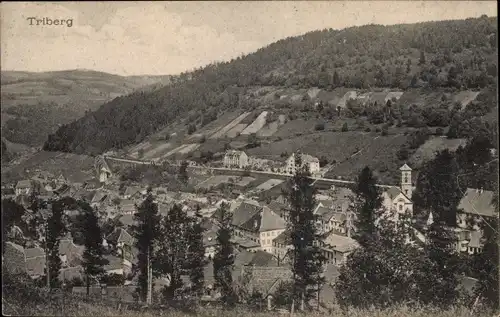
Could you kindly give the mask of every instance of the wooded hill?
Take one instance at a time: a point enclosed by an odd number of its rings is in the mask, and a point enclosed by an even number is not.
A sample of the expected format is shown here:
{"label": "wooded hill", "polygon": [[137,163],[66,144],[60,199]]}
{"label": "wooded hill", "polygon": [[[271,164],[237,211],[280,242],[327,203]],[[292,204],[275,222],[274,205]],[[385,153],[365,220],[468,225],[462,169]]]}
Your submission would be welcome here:
{"label": "wooded hill", "polygon": [[150,91],[170,83],[172,76],[121,76],[101,72],[85,70],[59,71],[35,73],[36,72],[1,71],[1,88],[2,136],[12,142],[34,146],[41,146],[46,140],[48,135],[55,132],[60,125],[66,124],[83,116],[86,111],[96,110],[99,106],[115,97],[128,94],[139,89]]}
{"label": "wooded hill", "polygon": [[[291,122],[307,117],[320,118],[326,125],[347,119],[360,120],[370,124],[383,124],[389,127],[396,126],[401,129],[427,126],[447,128],[451,124],[458,132],[454,137],[467,136],[470,131],[457,127],[465,120],[470,125],[482,125],[485,118],[491,117],[496,104],[497,55],[497,17],[484,17],[472,19],[389,26],[370,25],[339,30],[323,30],[281,40],[246,56],[223,63],[212,64],[189,73],[181,74],[179,82],[148,93],[138,92],[116,98],[74,122],[63,126],[50,136],[44,146],[45,150],[95,154],[141,142],[148,136],[175,125],[177,133],[185,132],[194,133],[226,113],[236,110],[253,111],[260,109],[278,110]],[[267,93],[284,89],[293,90],[306,90],[314,87],[325,92],[356,90],[360,93],[380,91],[384,88],[404,92],[406,97],[392,100],[392,105],[387,106],[386,100],[365,103],[347,102],[342,112],[338,108],[338,101],[325,103],[318,108],[316,97],[306,94],[294,101],[281,100],[279,93],[272,98],[259,98],[259,87],[266,87]],[[463,108],[448,97],[463,92],[479,92]],[[388,111],[389,115],[383,115],[388,106],[405,111]]]}

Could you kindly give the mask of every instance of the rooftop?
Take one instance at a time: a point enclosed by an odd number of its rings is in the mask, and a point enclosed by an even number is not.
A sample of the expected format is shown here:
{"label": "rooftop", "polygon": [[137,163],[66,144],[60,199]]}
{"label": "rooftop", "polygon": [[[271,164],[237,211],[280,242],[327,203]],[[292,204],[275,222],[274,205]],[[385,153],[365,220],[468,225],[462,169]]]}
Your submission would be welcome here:
{"label": "rooftop", "polygon": [[468,214],[475,214],[483,216],[493,217],[498,215],[498,211],[495,207],[492,202],[494,192],[490,191],[468,188],[466,191],[464,196],[461,200],[458,207],[459,209],[463,209],[464,212]]}

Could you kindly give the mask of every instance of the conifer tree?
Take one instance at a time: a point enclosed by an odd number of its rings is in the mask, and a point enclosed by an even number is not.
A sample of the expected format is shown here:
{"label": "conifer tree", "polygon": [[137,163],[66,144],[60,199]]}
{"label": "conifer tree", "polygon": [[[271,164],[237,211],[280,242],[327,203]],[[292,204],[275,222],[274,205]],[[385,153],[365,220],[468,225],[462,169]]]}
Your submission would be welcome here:
{"label": "conifer tree", "polygon": [[215,280],[215,287],[221,290],[222,300],[229,305],[234,304],[234,295],[232,275],[234,262],[233,251],[233,247],[231,243],[232,231],[231,222],[232,224],[232,215],[229,210],[229,204],[223,203],[216,212],[218,216],[218,220],[219,226],[216,239],[217,243],[215,255],[214,256],[213,265]]}
{"label": "conifer tree", "polygon": [[138,250],[138,267],[139,275],[137,291],[141,300],[145,301],[147,299],[148,287],[148,268],[154,259],[153,254],[155,242],[159,233],[159,226],[160,218],[158,214],[158,207],[153,198],[151,188],[148,188],[147,196],[138,209],[138,212],[134,215],[134,219],[138,223],[132,227],[132,234],[136,241],[136,246]]}
{"label": "conifer tree", "polygon": [[179,168],[179,176],[178,174],[179,179],[183,184],[187,184],[189,179],[189,176],[187,171],[188,163],[187,161],[182,161],[182,162]]}
{"label": "conifer tree", "polygon": [[204,230],[201,223],[202,219],[199,206],[197,206],[196,215],[192,217],[187,239],[189,244],[188,251],[188,267],[190,279],[192,285],[191,290],[194,295],[199,297],[203,294],[204,280],[204,268],[207,262],[205,258],[205,249],[203,243],[203,234]]}
{"label": "conifer tree", "polygon": [[83,255],[83,264],[82,264],[86,278],[87,296],[89,295],[90,286],[92,278],[99,279],[105,273],[103,266],[109,263],[109,261],[103,258],[103,247],[102,243],[103,239],[103,235],[100,227],[98,223],[98,218],[96,213],[88,203],[80,200],[78,203],[83,212],[82,218],[85,249]]}
{"label": "conifer tree", "polygon": [[317,228],[316,216],[313,214],[316,203],[316,188],[314,187],[310,172],[307,166],[302,164],[302,158],[300,153],[295,153],[295,160],[296,172],[289,182],[286,191],[286,197],[290,207],[287,228],[291,235],[293,250],[292,269],[294,277],[294,298],[306,302],[313,297],[317,287],[323,283],[322,272],[323,268],[322,266],[324,259],[320,251],[318,243],[320,238]]}
{"label": "conifer tree", "polygon": [[474,290],[475,295],[483,300],[485,304],[495,310],[498,310],[500,305],[499,300],[499,275],[498,270],[499,260],[498,237],[497,229],[498,213],[495,218],[489,218],[485,217],[481,223],[481,225],[483,232],[483,245],[482,252],[476,257],[477,265],[475,266],[479,268],[478,277],[478,282]]}
{"label": "conifer tree", "polygon": [[163,293],[165,300],[170,300],[176,298],[179,290],[183,287],[183,283],[181,277],[184,273],[187,261],[187,247],[188,245],[187,236],[189,220],[186,214],[182,209],[180,205],[175,204],[161,221],[161,233],[159,236],[159,248],[155,262],[155,268],[159,274],[169,276],[170,280],[169,285],[164,288]]}
{"label": "conifer tree", "polygon": [[356,195],[353,205],[355,217],[355,223],[356,231],[354,235],[355,239],[364,247],[367,247],[376,234],[376,226],[375,221],[380,215],[380,209],[382,205],[381,191],[376,186],[377,179],[374,177],[370,168],[367,166],[361,170],[361,171],[357,178],[356,186],[353,191]]}
{"label": "conifer tree", "polygon": [[458,295],[456,288],[458,283],[457,276],[459,272],[455,249],[456,237],[453,230],[456,226],[456,221],[458,205],[462,196],[463,189],[458,182],[458,165],[454,156],[448,149],[437,153],[436,157],[424,165],[420,172],[416,190],[413,196],[415,207],[421,209],[432,212],[434,220],[427,233],[426,256],[432,264],[429,269],[429,275],[420,281],[423,285],[427,285],[420,296],[423,303],[445,306],[451,305]]}
{"label": "conifer tree", "polygon": [[59,244],[61,239],[65,232],[65,227],[62,220],[63,214],[64,206],[61,200],[52,201],[52,214],[48,220],[48,224],[47,241],[46,240],[47,247],[49,264],[48,265],[48,270],[50,281],[50,289],[57,287],[59,284],[58,278],[61,267],[61,261],[59,253]]}

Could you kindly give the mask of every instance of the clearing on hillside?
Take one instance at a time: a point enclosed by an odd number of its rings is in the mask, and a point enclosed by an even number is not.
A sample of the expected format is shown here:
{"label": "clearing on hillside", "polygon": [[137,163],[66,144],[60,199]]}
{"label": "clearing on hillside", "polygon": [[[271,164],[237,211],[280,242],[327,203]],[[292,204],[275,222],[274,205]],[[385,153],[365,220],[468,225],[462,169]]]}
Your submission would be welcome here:
{"label": "clearing on hillside", "polygon": [[412,156],[409,161],[412,166],[421,166],[424,162],[434,158],[437,151],[448,149],[454,151],[461,145],[466,145],[466,139],[448,139],[445,137],[434,137],[427,140],[423,145],[422,144]]}
{"label": "clearing on hillside", "polygon": [[237,125],[244,119],[249,115],[252,113],[250,112],[245,112],[233,120],[228,124],[216,132],[210,137],[211,139],[220,138],[224,136],[227,132]]}
{"label": "clearing on hillside", "polygon": [[263,111],[252,123],[241,132],[241,135],[249,135],[255,133],[257,133],[266,123],[266,118],[268,113],[267,111]]}

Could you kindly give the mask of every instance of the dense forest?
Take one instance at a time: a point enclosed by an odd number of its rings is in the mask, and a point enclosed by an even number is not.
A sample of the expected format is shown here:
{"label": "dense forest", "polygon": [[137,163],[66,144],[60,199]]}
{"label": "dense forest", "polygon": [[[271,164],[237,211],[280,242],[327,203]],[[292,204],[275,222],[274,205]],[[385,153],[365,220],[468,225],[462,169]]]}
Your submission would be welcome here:
{"label": "dense forest", "polygon": [[[389,88],[404,90],[420,88],[425,90],[444,89],[451,91],[488,89],[495,91],[497,74],[497,18],[482,17],[472,19],[389,26],[370,25],[339,30],[327,29],[281,40],[246,56],[228,62],[213,64],[181,75],[178,82],[150,93],[138,92],[116,98],[78,120],[63,126],[50,136],[44,146],[46,150],[82,153],[99,153],[142,141],[147,136],[170,124],[177,123],[183,119],[199,127],[205,125],[224,112],[236,108],[254,108],[258,106],[246,93],[251,86],[279,86],[299,89],[313,87],[332,89],[342,87],[358,89]],[[404,105],[407,111],[418,114],[429,126],[449,126],[460,132],[459,126],[464,121],[462,117],[453,113],[453,106],[442,99],[443,107],[432,112],[409,108],[410,104]],[[496,96],[481,101],[465,116],[485,115],[496,105]],[[409,125],[422,125],[416,118]],[[355,109],[357,105],[349,105],[350,110]]]}

